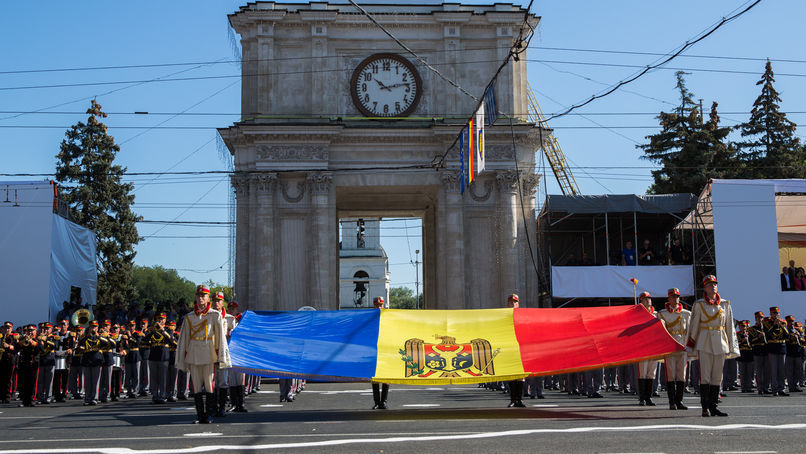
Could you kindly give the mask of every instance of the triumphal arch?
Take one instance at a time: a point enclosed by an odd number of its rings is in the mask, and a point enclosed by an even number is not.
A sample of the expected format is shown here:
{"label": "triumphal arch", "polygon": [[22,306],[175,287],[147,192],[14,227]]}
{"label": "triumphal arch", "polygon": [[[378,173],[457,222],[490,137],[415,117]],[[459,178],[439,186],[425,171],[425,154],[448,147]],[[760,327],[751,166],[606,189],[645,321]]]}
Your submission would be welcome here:
{"label": "triumphal arch", "polygon": [[[339,219],[413,216],[423,219],[423,293],[425,309],[489,308],[502,306],[508,293],[518,293],[527,306],[537,300],[537,278],[528,236],[535,236],[535,155],[544,132],[525,120],[527,111],[525,54],[500,72],[494,86],[498,118],[485,132],[487,164],[472,185],[461,193],[458,147],[450,148],[477,103],[407,52],[347,1],[295,3],[253,2],[228,17],[242,41],[242,120],[219,131],[234,159],[233,185],[236,195],[236,238],[235,291],[239,302],[251,309],[292,310],[307,305],[320,309],[339,308]],[[385,28],[446,77],[479,98],[520,32],[526,16],[534,27],[540,19],[511,4],[475,5],[420,3],[402,5],[379,0],[364,7]],[[444,167],[431,168],[427,165],[449,150]]]}

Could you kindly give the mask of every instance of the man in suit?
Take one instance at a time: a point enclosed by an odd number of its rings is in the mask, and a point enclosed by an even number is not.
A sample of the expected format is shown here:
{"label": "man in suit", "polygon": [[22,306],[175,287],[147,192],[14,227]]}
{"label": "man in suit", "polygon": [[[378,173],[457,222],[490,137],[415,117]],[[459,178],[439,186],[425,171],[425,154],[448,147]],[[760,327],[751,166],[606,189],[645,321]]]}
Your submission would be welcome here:
{"label": "man in suit", "polygon": [[794,289],[794,283],[792,279],[790,271],[788,267],[784,266],[780,275],[781,285],[781,291],[789,291]]}

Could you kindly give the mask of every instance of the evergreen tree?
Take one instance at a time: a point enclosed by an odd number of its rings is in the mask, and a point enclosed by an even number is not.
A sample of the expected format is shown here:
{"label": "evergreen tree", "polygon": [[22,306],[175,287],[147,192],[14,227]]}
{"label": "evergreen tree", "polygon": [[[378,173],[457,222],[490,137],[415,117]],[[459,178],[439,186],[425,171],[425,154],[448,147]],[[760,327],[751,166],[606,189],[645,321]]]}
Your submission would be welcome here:
{"label": "evergreen tree", "polygon": [[662,130],[658,133],[646,137],[650,143],[636,146],[645,152],[643,158],[662,165],[660,169],[652,171],[654,182],[647,192],[656,194],[673,193],[699,193],[711,178],[722,177],[731,171],[730,167],[735,166],[735,160],[731,157],[736,153],[724,142],[731,128],[720,127],[716,102],[712,106],[708,122],[704,122],[699,107],[693,100],[694,95],[687,89],[683,72],[678,72],[676,86],[680,94],[680,106],[670,113],[661,112],[658,117]]}
{"label": "evergreen tree", "polygon": [[747,168],[746,177],[751,178],[804,178],[806,167],[803,163],[806,159],[806,152],[795,135],[797,125],[786,118],[786,114],[780,111],[781,98],[773,86],[774,74],[769,60],[765,67],[765,72],[756,84],[762,86],[761,93],[755,101],[748,121],[736,127],[745,140],[737,144]]}
{"label": "evergreen tree", "polygon": [[135,253],[133,248],[139,241],[136,222],[142,219],[130,210],[135,198],[132,194],[133,184],[121,182],[126,168],[114,164],[115,155],[121,150],[107,132],[107,128],[100,120],[107,116],[94,99],[86,113],[90,116],[86,123],[78,122],[66,132],[57,155],[56,179],[60,184],[61,195],[70,208],[70,216],[76,222],[94,231],[97,237],[98,301],[102,305],[130,301],[135,294],[131,281],[131,274]]}

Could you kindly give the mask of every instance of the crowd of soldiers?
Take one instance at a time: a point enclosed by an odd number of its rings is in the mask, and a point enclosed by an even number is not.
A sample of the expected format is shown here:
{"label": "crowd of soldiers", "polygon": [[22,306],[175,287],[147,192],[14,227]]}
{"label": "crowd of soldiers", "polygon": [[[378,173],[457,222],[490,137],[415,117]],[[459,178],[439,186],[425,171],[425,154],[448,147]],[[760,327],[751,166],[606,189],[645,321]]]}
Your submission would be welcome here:
{"label": "crowd of soldiers", "polygon": [[[93,406],[103,403],[149,396],[154,404],[187,400],[194,392],[189,373],[177,366],[176,356],[181,334],[180,330],[184,317],[179,319],[179,326],[164,313],[156,313],[151,320],[145,317],[122,324],[114,323],[109,320],[92,320],[75,324],[65,318],[58,320],[55,326],[48,322],[17,327],[10,321],[5,322],[0,330],[0,402],[8,404],[17,396],[20,408],[73,400],[81,400],[85,406]],[[216,395],[215,399],[208,399],[208,412],[222,417],[226,411],[245,412],[244,397],[260,389],[258,377],[236,373],[224,368],[216,371],[215,387],[208,387],[207,391]],[[241,318],[236,302],[225,303],[223,293],[217,292],[210,307],[222,314],[228,336]]]}

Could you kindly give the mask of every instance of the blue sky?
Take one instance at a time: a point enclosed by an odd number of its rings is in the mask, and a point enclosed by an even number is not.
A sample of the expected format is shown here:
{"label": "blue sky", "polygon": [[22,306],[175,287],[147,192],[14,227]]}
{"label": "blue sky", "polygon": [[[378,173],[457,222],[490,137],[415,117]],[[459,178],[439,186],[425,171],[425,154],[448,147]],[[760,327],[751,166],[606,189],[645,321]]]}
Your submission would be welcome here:
{"label": "blue sky", "polygon": [[[52,173],[65,126],[84,120],[90,98],[96,97],[110,115],[106,123],[122,149],[118,160],[132,172],[224,170],[214,129],[162,129],[168,127],[224,127],[238,119],[240,83],[236,64],[225,63],[123,69],[0,74],[0,145],[3,173]],[[0,36],[4,45],[2,71],[199,62],[223,62],[235,59],[226,17],[243,2],[227,1],[116,2],[86,1],[3,2],[0,6]],[[597,2],[568,0],[561,2],[536,2],[531,9],[543,18],[528,54],[529,80],[545,113],[557,112],[633,74],[637,68],[654,62],[658,56],[627,54],[621,52],[668,53],[744,3],[738,0],[656,2],[636,1]],[[772,59],[784,110],[795,123],[806,121],[806,71],[802,19],[806,14],[806,3],[794,0],[765,0],[744,16],[727,25],[666,66],[687,69],[689,87],[706,106],[718,100],[723,121],[727,126],[746,119],[759,88],[754,85],[763,71],[765,57]],[[611,95],[552,123],[583,193],[643,193],[651,182],[649,164],[634,146],[656,130],[655,113],[673,108],[676,101],[674,69],[658,69]],[[227,229],[219,226],[196,227],[141,224],[140,233],[147,238],[137,248],[137,264],[174,267],[191,280],[227,280]],[[148,220],[227,221],[227,178],[210,175],[194,177],[131,177],[136,185],[136,211]],[[421,243],[416,221],[394,222],[381,235],[390,258],[393,285],[414,286],[414,269],[409,263]],[[141,83],[150,79],[224,75],[218,79]],[[18,87],[124,81],[130,83],[47,88],[9,89]],[[560,190],[551,177],[540,188],[540,198]],[[619,170],[596,168],[615,165],[639,167]],[[38,110],[63,113],[18,114]],[[588,50],[607,50],[619,53],[596,53]],[[132,115],[136,111],[147,111],[151,115]],[[157,126],[161,129],[127,129]]]}

